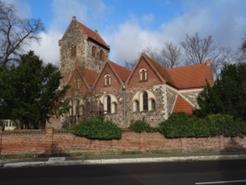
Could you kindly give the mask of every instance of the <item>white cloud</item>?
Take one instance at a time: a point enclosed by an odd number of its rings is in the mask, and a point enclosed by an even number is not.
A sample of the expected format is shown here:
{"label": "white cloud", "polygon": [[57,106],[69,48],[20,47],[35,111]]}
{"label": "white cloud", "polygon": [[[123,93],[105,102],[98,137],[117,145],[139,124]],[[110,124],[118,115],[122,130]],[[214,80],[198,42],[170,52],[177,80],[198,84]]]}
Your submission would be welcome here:
{"label": "white cloud", "polygon": [[[46,62],[56,63],[59,59],[59,52],[58,41],[62,36],[72,17],[74,14],[81,21],[89,25],[99,25],[103,24],[105,30],[100,30],[100,33],[104,35],[105,40],[110,44],[111,52],[111,58],[117,62],[122,63],[125,61],[132,61],[136,59],[141,51],[147,48],[159,49],[162,45],[164,41],[172,41],[179,44],[184,38],[186,33],[193,34],[197,32],[202,36],[212,35],[216,44],[227,47],[238,48],[242,38],[246,31],[246,15],[245,13],[246,1],[242,0],[222,0],[212,1],[214,0],[201,1],[191,0],[183,2],[184,6],[184,13],[164,23],[160,23],[161,26],[155,30],[152,30],[147,27],[155,21],[155,14],[150,13],[143,16],[133,16],[125,15],[130,19],[117,25],[105,24],[104,17],[104,12],[108,12],[107,7],[102,0],[73,0],[69,1],[65,0],[52,0],[53,15],[51,25],[47,28],[47,32],[40,33],[41,40],[40,44],[32,44],[31,47]],[[25,16],[31,15],[29,6],[26,2],[22,3],[16,0],[9,0],[17,5],[17,9],[28,13]],[[117,15],[108,15],[112,17]],[[107,28],[113,28],[113,31]]]}
{"label": "white cloud", "polygon": [[44,32],[40,33],[39,36],[42,39],[38,42],[40,43],[34,42],[32,43],[30,48],[35,51],[36,54],[40,56],[45,63],[52,63],[58,65],[59,65],[59,51],[58,40],[61,39],[62,35],[62,33],[60,32],[54,31],[50,30],[52,31]]}
{"label": "white cloud", "polygon": [[159,48],[160,46],[161,40],[163,40],[163,38],[159,32],[155,32],[144,29],[140,27],[137,23],[129,21],[119,26],[118,30],[112,35],[110,35],[106,36],[106,37],[110,44],[110,46],[113,52],[112,53],[112,58],[116,61],[120,63],[124,63],[126,61],[130,62],[136,59],[142,51],[148,47],[149,48]]}
{"label": "white cloud", "polygon": [[239,46],[243,36],[246,32],[246,15],[244,9],[246,6],[246,1],[242,1],[226,0],[228,1],[219,0],[217,1],[205,1],[201,2],[193,1],[186,1],[186,8],[183,14],[167,22],[162,24],[160,28],[155,31],[147,30],[145,26],[140,26],[141,18],[138,21],[132,22],[127,21],[119,26],[113,34],[107,34],[108,39],[111,46],[111,55],[113,59],[120,62],[125,61],[131,61],[135,60],[141,50],[145,49],[150,47],[159,49],[161,46],[163,41],[171,41],[178,44],[184,39],[186,34],[193,34],[197,32],[202,36],[212,35],[215,43],[220,46],[225,47],[229,47],[236,50]]}
{"label": "white cloud", "polygon": [[31,17],[31,8],[29,4],[26,1],[22,0],[24,1],[12,0],[4,0],[2,1],[8,4],[14,5],[16,10],[17,10],[19,16],[23,18],[26,18]]}
{"label": "white cloud", "polygon": [[33,42],[30,45],[27,49],[31,48],[38,55],[42,58],[44,62],[48,63],[47,62],[55,64],[59,64],[59,49],[58,42],[62,37],[68,25],[71,20],[72,16],[76,16],[79,21],[85,22],[89,19],[88,16],[88,11],[91,9],[97,10],[98,14],[102,14],[102,12],[107,8],[101,0],[86,0],[82,1],[78,0],[73,0],[69,1],[65,0],[53,0],[52,4],[53,18],[51,21],[51,25],[47,29],[47,31],[39,33],[39,36],[41,39],[39,43]]}

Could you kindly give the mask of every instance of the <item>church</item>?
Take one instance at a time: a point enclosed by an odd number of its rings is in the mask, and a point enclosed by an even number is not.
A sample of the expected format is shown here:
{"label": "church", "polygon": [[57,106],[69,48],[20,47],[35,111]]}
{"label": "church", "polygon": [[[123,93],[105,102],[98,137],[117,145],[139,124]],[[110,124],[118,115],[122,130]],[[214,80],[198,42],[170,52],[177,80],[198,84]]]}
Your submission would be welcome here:
{"label": "church", "polygon": [[183,112],[187,114],[192,114],[193,110],[198,108],[197,101],[197,96],[203,89],[207,83],[212,85],[213,81],[213,73],[211,63],[190,65],[173,68],[167,68],[162,66],[156,61],[146,54],[142,53],[132,70],[126,68],[109,59],[110,46],[105,41],[98,32],[91,29],[86,26],[73,17],[69,26],[59,42],[60,52],[60,70],[63,77],[61,84],[70,86],[65,98],[69,100],[70,110],[68,114],[61,120],[65,121],[68,117],[79,118],[83,113],[87,102],[84,101],[85,95],[90,94],[96,97],[98,105],[101,109],[105,118],[114,121],[120,128],[126,128],[134,121],[143,119],[152,126],[157,126],[162,120],[166,120],[174,112]]}

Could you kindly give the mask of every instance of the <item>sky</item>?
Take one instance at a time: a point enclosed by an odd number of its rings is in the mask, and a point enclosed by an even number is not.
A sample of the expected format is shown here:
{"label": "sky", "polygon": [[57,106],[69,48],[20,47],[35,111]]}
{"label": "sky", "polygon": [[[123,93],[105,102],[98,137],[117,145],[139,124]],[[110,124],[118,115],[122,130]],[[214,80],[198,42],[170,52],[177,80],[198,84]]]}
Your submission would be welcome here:
{"label": "sky", "polygon": [[38,34],[41,38],[40,43],[31,43],[28,47],[33,50],[46,62],[57,64],[59,63],[59,50],[58,41],[62,36],[71,20],[72,16],[76,16],[78,20],[94,30],[98,30],[101,35],[110,46],[110,59],[118,63],[122,64],[136,60],[141,52],[147,48],[159,51],[162,48],[165,42],[173,42],[178,44],[185,39],[186,34],[191,35],[197,33],[202,37],[211,35],[215,44],[221,47],[234,49],[238,49],[246,33],[246,0],[3,0],[6,2],[15,5],[19,16],[23,18],[31,18],[40,19],[43,23],[46,30]]}

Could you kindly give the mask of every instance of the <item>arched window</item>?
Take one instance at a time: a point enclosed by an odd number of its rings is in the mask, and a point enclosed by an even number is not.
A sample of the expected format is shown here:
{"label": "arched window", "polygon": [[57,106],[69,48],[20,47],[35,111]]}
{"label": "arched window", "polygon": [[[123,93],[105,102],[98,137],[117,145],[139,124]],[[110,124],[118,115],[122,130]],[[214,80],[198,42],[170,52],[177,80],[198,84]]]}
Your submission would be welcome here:
{"label": "arched window", "polygon": [[100,58],[100,60],[104,60],[104,54],[103,50],[100,50],[99,60]]}
{"label": "arched window", "polygon": [[151,107],[151,111],[155,111],[156,107],[156,103],[154,99],[152,98],[150,99]]}
{"label": "arched window", "polygon": [[111,97],[109,96],[108,95],[106,101],[107,99],[107,113],[111,113]]}
{"label": "arched window", "polygon": [[143,68],[139,70],[139,73],[140,77],[139,75],[140,81],[147,81],[148,78],[147,71],[145,68]]}
{"label": "arched window", "polygon": [[133,112],[139,112],[140,110],[139,101],[137,100],[136,99],[133,103]]}
{"label": "arched window", "polygon": [[92,46],[92,57],[95,57],[96,55],[96,47],[94,46]]}
{"label": "arched window", "polygon": [[148,111],[148,94],[145,90],[143,93],[143,109],[144,111]]}
{"label": "arched window", "polygon": [[71,50],[71,57],[75,57],[76,55],[76,46],[74,45],[72,45]]}
{"label": "arched window", "polygon": [[107,86],[111,86],[111,80],[112,82],[111,77],[109,74],[106,74],[104,77],[104,86],[109,87]]}

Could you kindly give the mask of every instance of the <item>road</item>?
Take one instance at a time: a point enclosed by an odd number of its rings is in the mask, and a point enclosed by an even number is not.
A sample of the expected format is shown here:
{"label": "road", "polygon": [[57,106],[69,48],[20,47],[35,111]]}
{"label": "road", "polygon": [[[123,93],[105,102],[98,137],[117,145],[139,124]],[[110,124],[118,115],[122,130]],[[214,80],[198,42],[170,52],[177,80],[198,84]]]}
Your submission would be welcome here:
{"label": "road", "polygon": [[78,185],[112,185],[110,184],[117,185],[211,185],[215,184],[230,185],[246,185],[246,160],[230,160],[226,161],[213,161],[191,162],[178,162],[156,163],[127,164],[115,165],[96,165],[74,166],[64,166],[17,168],[0,168],[0,185]]}

